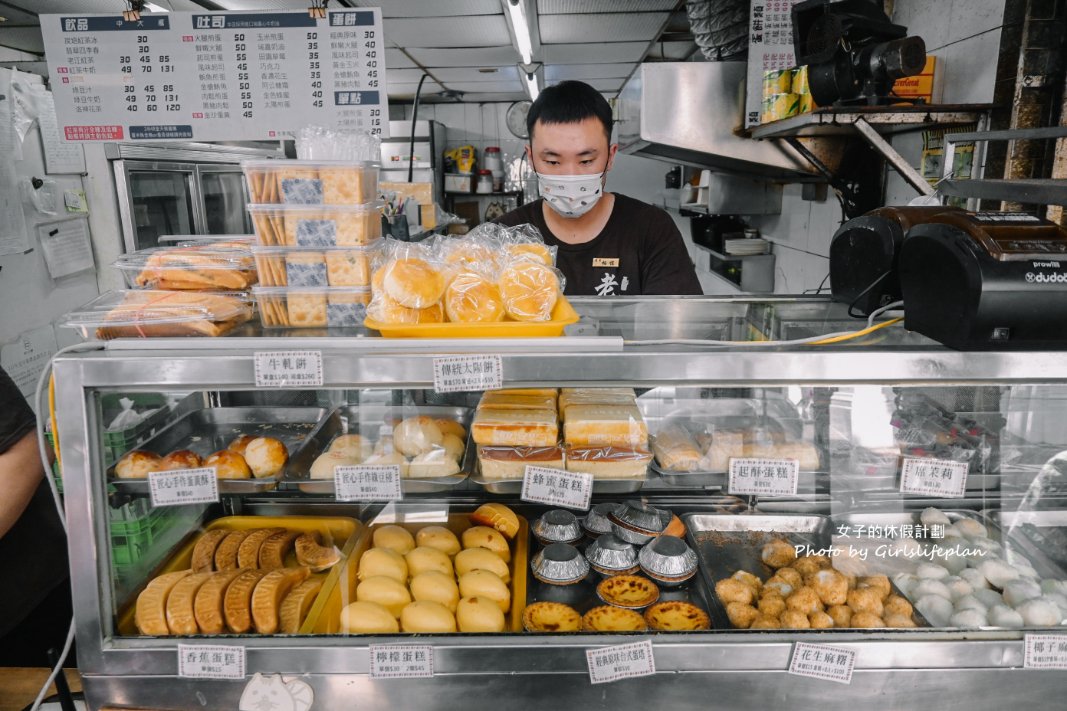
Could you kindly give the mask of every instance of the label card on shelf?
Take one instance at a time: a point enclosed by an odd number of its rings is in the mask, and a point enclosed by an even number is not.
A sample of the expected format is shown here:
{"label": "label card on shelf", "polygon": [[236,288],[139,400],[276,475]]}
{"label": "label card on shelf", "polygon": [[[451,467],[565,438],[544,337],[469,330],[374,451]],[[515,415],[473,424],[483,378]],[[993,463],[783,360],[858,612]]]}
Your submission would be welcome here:
{"label": "label card on shelf", "polygon": [[463,392],[501,389],[503,384],[502,360],[499,355],[436,356],[433,360],[433,380],[435,393]]}
{"label": "label card on shelf", "polygon": [[369,649],[371,665],[370,670],[370,679],[386,679],[432,677],[434,673],[434,648],[429,645],[370,645]]}
{"label": "label card on shelf", "polygon": [[799,642],[794,645],[793,653],[788,671],[791,674],[844,684],[850,684],[855,663],[856,651],[844,648]]}
{"label": "label card on shelf", "polygon": [[1025,647],[1023,667],[1030,669],[1067,669],[1067,635],[1045,634],[1028,634],[1024,638]]}
{"label": "label card on shelf", "polygon": [[586,650],[587,662],[591,684],[597,684],[613,682],[621,679],[648,676],[656,674],[654,659],[653,646],[649,639],[640,642]]}
{"label": "label card on shelf", "polygon": [[901,470],[900,492],[944,498],[961,498],[965,496],[967,476],[969,468],[968,463],[949,460],[921,458],[905,458]]}
{"label": "label card on shelf", "polygon": [[323,386],[323,367],[321,351],[269,351],[254,353],[255,381],[257,387],[275,387],[286,388],[319,387]]}
{"label": "label card on shelf", "polygon": [[593,486],[593,475],[589,473],[570,472],[558,469],[526,465],[520,497],[524,501],[574,509],[585,510],[589,509]]}
{"label": "label card on shelf", "polygon": [[729,469],[728,494],[737,495],[796,496],[799,477],[799,459],[749,458],[729,458]]}
{"label": "label card on shelf", "polygon": [[178,643],[178,676],[186,678],[221,679],[232,679],[241,680],[245,678],[246,660],[245,648],[241,646],[203,645],[191,645]]}
{"label": "label card on shelf", "polygon": [[334,477],[336,500],[345,502],[360,501],[372,502],[401,500],[402,496],[400,480],[400,466],[395,465],[368,465],[338,466],[334,467]]}
{"label": "label card on shelf", "polygon": [[210,503],[219,501],[216,466],[200,468],[168,471],[150,472],[148,476],[150,499],[152,507],[158,507]]}

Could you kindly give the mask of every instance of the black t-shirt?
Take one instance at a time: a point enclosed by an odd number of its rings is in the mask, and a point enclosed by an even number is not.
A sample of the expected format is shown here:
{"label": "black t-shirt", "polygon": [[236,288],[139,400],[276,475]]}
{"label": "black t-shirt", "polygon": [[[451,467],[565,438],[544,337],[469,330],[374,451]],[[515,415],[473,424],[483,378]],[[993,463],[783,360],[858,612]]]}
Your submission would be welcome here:
{"label": "black t-shirt", "polygon": [[[42,476],[40,483],[20,518],[0,540],[0,561],[5,572],[0,580],[0,636],[1,638],[35,608],[45,596],[69,577],[66,539],[49,486]],[[33,412],[14,383],[4,371],[0,369],[0,454],[5,453],[28,433],[35,429],[36,421]]]}
{"label": "black t-shirt", "polygon": [[539,229],[547,244],[558,247],[557,266],[566,277],[565,293],[570,295],[626,296],[647,295],[698,295],[702,292],[695,270],[680,233],[669,215],[659,208],[615,192],[612,212],[603,230],[592,241],[574,245],[562,242],[551,232],[543,216],[543,198],[527,204],[499,218],[498,223],[508,226],[530,223]]}

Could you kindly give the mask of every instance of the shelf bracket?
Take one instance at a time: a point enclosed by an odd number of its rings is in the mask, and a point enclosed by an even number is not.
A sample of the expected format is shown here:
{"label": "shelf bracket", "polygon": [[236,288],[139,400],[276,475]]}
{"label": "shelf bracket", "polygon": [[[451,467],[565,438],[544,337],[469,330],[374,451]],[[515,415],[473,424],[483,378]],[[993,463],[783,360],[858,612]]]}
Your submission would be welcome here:
{"label": "shelf bracket", "polygon": [[936,191],[917,170],[910,165],[864,118],[857,118],[852,124],[868,142],[874,148],[889,162],[902,178],[918,191],[922,196],[934,196]]}

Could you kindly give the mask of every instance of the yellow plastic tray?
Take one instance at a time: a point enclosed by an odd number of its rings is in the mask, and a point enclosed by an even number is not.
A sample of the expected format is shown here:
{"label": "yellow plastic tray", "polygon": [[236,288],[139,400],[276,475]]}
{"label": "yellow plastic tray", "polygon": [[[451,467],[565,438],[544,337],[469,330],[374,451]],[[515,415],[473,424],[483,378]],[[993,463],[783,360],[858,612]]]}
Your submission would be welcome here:
{"label": "yellow plastic tray", "polygon": [[[309,612],[308,619],[316,618],[312,634],[340,634],[340,613],[344,606],[355,601],[359,557],[372,546],[373,531],[383,524],[365,527],[350,556],[346,558],[340,573],[340,582],[332,587],[328,595],[321,594]],[[512,543],[512,557],[509,567],[510,574],[511,608],[506,618],[508,629],[513,632],[523,632],[522,615],[527,599],[528,524],[527,519],[519,516],[520,529]],[[443,525],[459,537],[464,530],[471,527],[470,513],[450,514],[447,523],[405,523],[397,524],[414,534],[420,529],[430,525]]]}
{"label": "yellow plastic tray", "polygon": [[378,331],[386,338],[495,338],[556,337],[563,336],[565,327],[578,322],[580,317],[564,296],[557,300],[549,321],[536,322],[516,321],[507,321],[482,323],[385,324],[366,317],[364,324],[366,328]]}
{"label": "yellow plastic tray", "polygon": [[[321,603],[337,585],[344,562],[348,560],[359,540],[358,533],[362,524],[355,519],[344,517],[294,516],[232,516],[217,519],[208,524],[204,529],[246,530],[250,529],[279,527],[304,532],[317,532],[325,542],[330,540],[342,550],[342,562],[332,567],[325,575],[323,587],[300,629],[299,634],[310,634],[316,625],[315,612],[321,607]],[[145,585],[157,575],[189,568],[194,547],[202,532],[198,531],[193,535],[188,537],[167,562],[146,580]],[[141,586],[125,605],[118,616],[117,628],[120,636],[139,636],[134,619],[137,595],[145,586]]]}

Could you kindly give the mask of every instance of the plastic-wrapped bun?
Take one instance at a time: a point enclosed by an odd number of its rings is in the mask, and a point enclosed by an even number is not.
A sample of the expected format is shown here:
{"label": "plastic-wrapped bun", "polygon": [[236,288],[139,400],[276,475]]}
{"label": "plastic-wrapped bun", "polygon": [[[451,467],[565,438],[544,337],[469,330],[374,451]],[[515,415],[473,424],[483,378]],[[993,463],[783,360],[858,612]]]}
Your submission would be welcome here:
{"label": "plastic-wrapped bun", "polygon": [[383,275],[383,287],[386,295],[402,306],[417,309],[424,309],[439,302],[445,290],[445,281],[441,272],[428,261],[415,257],[399,258],[385,265]]}
{"label": "plastic-wrapped bun", "polygon": [[409,308],[400,304],[386,294],[384,288],[384,281],[387,264],[383,264],[374,271],[371,279],[372,293],[372,299],[367,308],[367,315],[372,319],[383,323],[392,324],[440,323],[444,321],[444,313],[443,306],[438,302],[421,309]]}
{"label": "plastic-wrapped bun", "polygon": [[449,321],[466,323],[475,322],[493,322],[503,320],[505,309],[499,287],[484,276],[467,270],[455,276],[446,289],[444,300],[444,307]]}
{"label": "plastic-wrapped bun", "polygon": [[522,259],[539,262],[548,266],[554,266],[558,248],[554,246],[549,246],[541,243],[529,242],[510,245],[507,248],[507,253],[511,259]]}
{"label": "plastic-wrapped bun", "polygon": [[499,284],[507,315],[513,319],[523,321],[549,321],[564,284],[562,277],[555,269],[533,261],[518,260],[510,264],[502,271]]}

